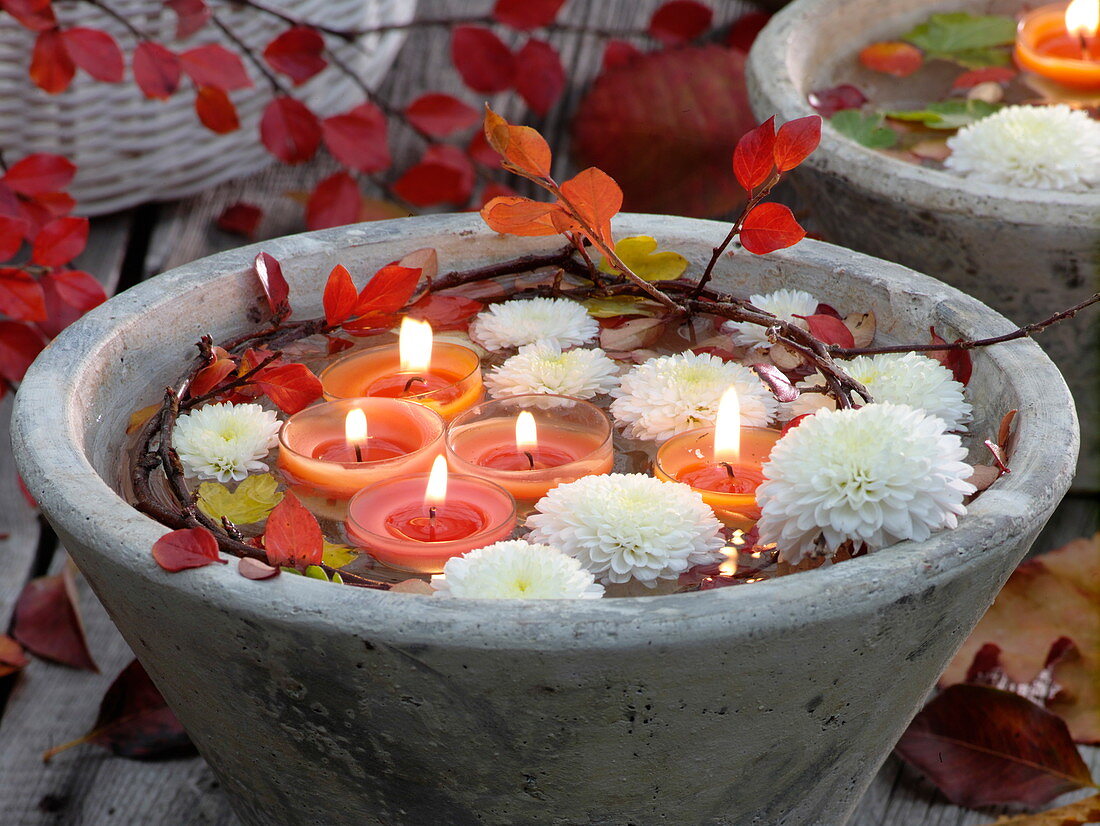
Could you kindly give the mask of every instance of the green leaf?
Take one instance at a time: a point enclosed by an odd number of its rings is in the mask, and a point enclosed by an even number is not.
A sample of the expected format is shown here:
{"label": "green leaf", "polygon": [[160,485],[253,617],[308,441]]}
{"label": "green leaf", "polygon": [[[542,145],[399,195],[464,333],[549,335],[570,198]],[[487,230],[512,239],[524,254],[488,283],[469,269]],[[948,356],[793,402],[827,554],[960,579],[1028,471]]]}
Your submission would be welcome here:
{"label": "green leaf", "polygon": [[632,296],[611,296],[609,297],[593,298],[582,302],[590,315],[596,318],[607,318],[625,315],[654,317],[661,314],[663,310],[662,306],[650,300]]}
{"label": "green leaf", "polygon": [[886,117],[904,121],[921,122],[929,128],[947,130],[955,129],[968,125],[992,114],[1001,108],[1001,104],[993,104],[977,99],[973,100],[952,100],[930,104],[920,110],[911,110],[889,111],[885,113]]}
{"label": "green leaf", "polygon": [[934,14],[924,23],[917,26],[901,38],[929,52],[955,52],[1014,44],[1017,25],[1013,17],[999,15],[975,16],[965,12]]}
{"label": "green leaf", "polygon": [[283,498],[283,492],[278,490],[278,481],[270,474],[259,474],[248,477],[237,485],[235,490],[231,492],[222,484],[217,482],[204,482],[199,485],[197,503],[199,508],[210,517],[217,520],[224,516],[236,524],[243,525],[257,522],[267,517],[271,511]]}
{"label": "green leaf", "polygon": [[[641,278],[648,281],[656,281],[673,280],[681,276],[688,266],[688,260],[676,252],[667,251],[656,252],[658,244],[655,238],[648,236],[633,236],[619,240],[615,245],[615,252],[619,259]],[[606,259],[602,259],[598,267],[603,272],[610,274],[618,274],[618,270],[614,269]]]}
{"label": "green leaf", "polygon": [[976,69],[1000,66],[1008,67],[1012,65],[1011,50],[998,47],[982,48],[950,53],[929,53],[926,57],[951,61],[969,69]]}
{"label": "green leaf", "polygon": [[338,571],[334,571],[331,580],[333,583],[340,584],[344,584],[344,580]]}
{"label": "green leaf", "polygon": [[332,568],[336,569],[341,568],[358,558],[360,554],[356,550],[344,545],[328,542],[326,539],[323,544],[322,562]]}
{"label": "green leaf", "polygon": [[829,120],[830,124],[843,135],[867,147],[881,149],[891,148],[898,142],[898,135],[892,128],[883,125],[883,115],[875,113],[864,113],[854,109],[838,111]]}
{"label": "green leaf", "polygon": [[305,570],[305,576],[308,578],[318,579],[329,583],[329,578],[324,569],[316,565],[308,565]]}

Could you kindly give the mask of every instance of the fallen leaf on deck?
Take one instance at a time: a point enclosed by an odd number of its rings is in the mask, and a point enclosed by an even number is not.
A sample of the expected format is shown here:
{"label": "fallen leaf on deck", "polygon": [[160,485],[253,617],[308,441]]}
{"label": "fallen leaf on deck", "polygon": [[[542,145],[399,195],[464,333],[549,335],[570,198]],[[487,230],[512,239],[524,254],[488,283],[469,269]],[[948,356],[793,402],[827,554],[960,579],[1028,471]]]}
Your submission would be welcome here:
{"label": "fallen leaf on deck", "polygon": [[1083,826],[1087,824],[1100,823],[1100,795],[1095,795],[1067,805],[1043,812],[1032,814],[999,817],[991,826]]}
{"label": "fallen leaf on deck", "polygon": [[206,514],[216,520],[225,517],[239,526],[257,522],[267,517],[271,510],[283,499],[283,492],[278,490],[278,481],[270,474],[257,474],[248,477],[237,485],[235,490],[230,492],[226,486],[217,482],[204,482],[199,485],[197,505]]}
{"label": "fallen leaf on deck", "polygon": [[5,677],[20,670],[26,666],[28,661],[22,646],[9,636],[0,634],[0,678]]}
{"label": "fallen leaf on deck", "polygon": [[59,752],[83,743],[90,743],[101,746],[120,756],[141,759],[194,755],[196,751],[185,731],[137,659],[123,669],[104,695],[96,721],[91,731],[79,739],[47,751],[42,757],[45,763]]}
{"label": "fallen leaf on deck", "polygon": [[152,554],[158,565],[165,570],[174,573],[215,563],[227,564],[228,560],[220,557],[217,540],[213,533],[206,528],[200,527],[176,530],[164,535],[154,543]]}
{"label": "fallen leaf on deck", "polygon": [[1062,719],[1017,694],[985,686],[962,684],[946,688],[917,715],[897,745],[900,756],[918,769],[955,804],[972,807],[1018,803],[1031,807],[1041,806],[1062,793],[1094,785],[1090,772],[1077,750]]}
{"label": "fallen leaf on deck", "polygon": [[29,651],[39,657],[76,668],[99,672],[89,650],[79,608],[72,566],[67,564],[61,573],[32,580],[25,586],[16,605],[11,633],[13,637]]}
{"label": "fallen leaf on deck", "polygon": [[989,643],[999,648],[998,666],[1012,683],[1027,685],[1046,667],[1051,648],[1063,637],[1075,643],[1070,651],[1051,664],[1051,676],[1057,691],[1046,703],[1048,709],[1064,718],[1077,742],[1100,743],[1100,610],[1100,532],[1093,537],[1074,540],[1062,548],[1021,563],[940,680],[942,686],[965,681],[978,652]]}

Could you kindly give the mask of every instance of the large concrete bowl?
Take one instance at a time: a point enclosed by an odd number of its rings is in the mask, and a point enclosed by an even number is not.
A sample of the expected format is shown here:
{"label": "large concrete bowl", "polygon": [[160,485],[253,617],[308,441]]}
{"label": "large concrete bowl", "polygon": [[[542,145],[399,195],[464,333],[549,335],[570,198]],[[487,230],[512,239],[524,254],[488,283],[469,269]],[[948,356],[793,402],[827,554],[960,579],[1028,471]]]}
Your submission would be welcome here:
{"label": "large concrete bowl", "polygon": [[[169,575],[154,564],[149,549],[167,529],[131,508],[116,492],[124,430],[130,411],[151,401],[177,375],[201,333],[219,339],[241,331],[259,298],[250,265],[260,246],[251,246],[182,266],[117,296],[65,331],[32,366],[19,393],[14,422],[14,448],[26,483],[136,653],[223,783],[244,823],[408,826],[494,824],[841,824],[948,661],[1035,537],[1070,483],[1079,438],[1070,396],[1056,368],[1032,341],[1018,341],[978,353],[971,389],[979,445],[1008,408],[1019,408],[1019,437],[1011,473],[978,498],[958,529],[831,567],[761,584],[690,594],[583,602],[466,601],[366,591],[287,576],[264,582],[246,581],[231,564]],[[783,286],[805,288],[842,310],[873,310],[887,339],[921,339],[931,323],[949,335],[984,336],[1011,329],[1010,323],[974,299],[916,272],[826,244],[808,241],[777,255],[723,259],[720,284],[741,294]],[[557,246],[559,240],[499,237],[485,229],[477,216],[438,216],[369,224],[284,238],[261,245],[281,260],[300,317],[318,313],[324,277],[337,262],[360,274],[427,244],[438,249],[443,269],[463,268]],[[616,222],[616,235],[649,234],[688,257],[696,275],[726,228],[710,221],[629,215]]]}
{"label": "large concrete bowl", "polygon": [[[795,172],[794,183],[828,240],[929,273],[975,296],[1018,323],[1035,322],[1075,304],[1100,289],[1100,192],[1062,193],[972,182],[948,172],[920,167],[857,144],[825,124],[819,149]],[[748,83],[753,111],[761,120],[776,113],[778,122],[813,114],[806,94],[851,78],[859,49],[878,40],[894,40],[933,13],[968,9],[974,13],[1018,14],[1024,4],[1019,0],[797,0],[775,16],[755,41],[748,64]],[[1100,324],[1093,315],[1049,329],[1038,340],[1061,368],[1074,395],[1082,422],[1082,448],[1075,488],[1100,491]]]}

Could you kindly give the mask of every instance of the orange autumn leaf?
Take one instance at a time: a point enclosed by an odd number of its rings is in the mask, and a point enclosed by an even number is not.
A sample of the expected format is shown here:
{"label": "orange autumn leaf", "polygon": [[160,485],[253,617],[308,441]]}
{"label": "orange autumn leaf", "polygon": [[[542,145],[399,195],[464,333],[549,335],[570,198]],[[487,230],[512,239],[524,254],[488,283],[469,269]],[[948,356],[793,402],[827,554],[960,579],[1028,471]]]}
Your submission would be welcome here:
{"label": "orange autumn leaf", "polygon": [[531,178],[542,179],[549,178],[552,159],[551,150],[542,135],[533,128],[509,124],[505,119],[486,106],[484,125],[485,136],[489,144],[503,158],[505,166],[518,174]]}
{"label": "orange autumn leaf", "polygon": [[864,48],[859,54],[859,60],[862,65],[874,71],[888,74],[898,77],[906,77],[920,69],[923,64],[923,55],[921,51],[910,43],[899,42],[878,42]]}
{"label": "orange autumn leaf", "polygon": [[567,206],[585,226],[595,229],[599,236],[592,241],[600,241],[609,246],[613,244],[611,236],[611,219],[621,210],[623,199],[622,190],[611,177],[596,167],[589,167],[563,183],[560,188],[563,202],[568,201]]}
{"label": "orange autumn leaf", "polygon": [[991,826],[1081,826],[1100,822],[1100,794],[1089,797],[1061,807],[1043,812],[1013,816],[1004,816],[997,819]]}
{"label": "orange autumn leaf", "polygon": [[519,196],[500,196],[493,199],[483,207],[480,214],[488,226],[496,232],[520,236],[543,236],[556,235],[559,231],[553,220],[554,214],[563,212],[557,204],[546,203]]}

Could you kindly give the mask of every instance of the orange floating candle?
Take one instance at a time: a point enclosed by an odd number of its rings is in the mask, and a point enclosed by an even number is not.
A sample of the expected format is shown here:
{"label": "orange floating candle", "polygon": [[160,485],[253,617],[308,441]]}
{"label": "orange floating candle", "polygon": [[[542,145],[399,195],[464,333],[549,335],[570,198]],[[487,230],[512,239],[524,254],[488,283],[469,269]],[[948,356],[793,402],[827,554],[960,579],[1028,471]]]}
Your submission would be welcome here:
{"label": "orange floating candle", "polygon": [[442,449],[444,424],[438,414],[428,408],[405,400],[377,398],[358,398],[324,403],[302,410],[285,422],[280,432],[277,467],[290,488],[316,514],[335,519],[343,519],[347,500],[362,488],[393,475],[426,471]]}
{"label": "orange floating candle", "polygon": [[728,527],[748,532],[759,518],[760,511],[756,501],[756,489],[765,480],[761,468],[781,434],[777,431],[763,428],[741,428],[739,407],[736,391],[731,388],[723,395],[714,427],[699,428],[675,435],[659,447],[653,468],[654,476],[665,481],[682,482],[695,489]]}
{"label": "orange floating candle", "polygon": [[612,425],[605,413],[594,405],[571,397],[537,394],[528,394],[490,401],[469,410],[449,424],[446,439],[448,452],[455,469],[498,483],[525,505],[531,505],[556,486],[589,475],[609,473],[613,469]]}
{"label": "orange floating candle", "polygon": [[375,484],[357,493],[350,501],[346,526],[348,537],[380,561],[392,567],[426,573],[440,573],[449,558],[510,537],[515,529],[516,515],[515,501],[507,491],[487,480],[464,476],[448,477],[447,464],[443,456],[437,456],[430,473],[399,477]]}
{"label": "orange floating candle", "polygon": [[1024,68],[1067,87],[1089,91],[1100,91],[1100,45],[1098,35],[1100,27],[1100,0],[1074,0],[1068,6],[1056,5],[1042,7],[1024,15],[1018,26],[1015,51],[1017,62]]}
{"label": "orange floating candle", "polygon": [[350,354],[330,365],[321,375],[325,398],[329,400],[362,396],[406,399],[431,408],[448,420],[482,400],[483,388],[479,355],[471,349],[455,343],[433,341],[431,325],[405,317],[402,322],[398,346],[385,345]]}

